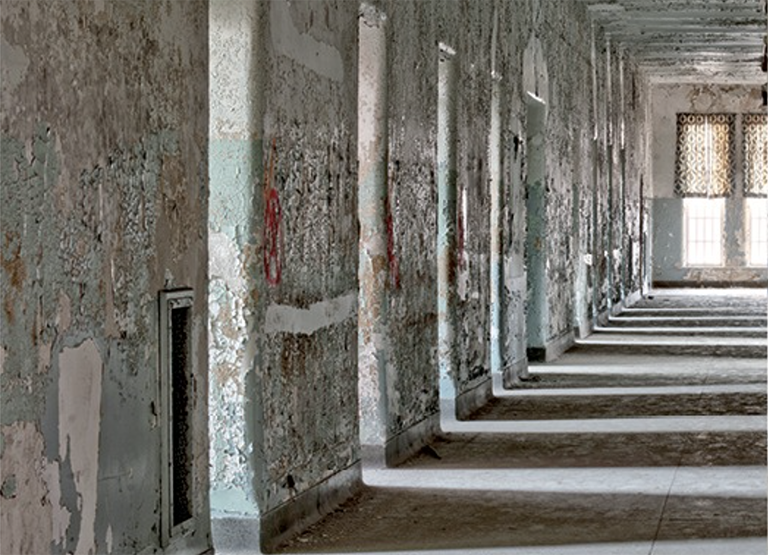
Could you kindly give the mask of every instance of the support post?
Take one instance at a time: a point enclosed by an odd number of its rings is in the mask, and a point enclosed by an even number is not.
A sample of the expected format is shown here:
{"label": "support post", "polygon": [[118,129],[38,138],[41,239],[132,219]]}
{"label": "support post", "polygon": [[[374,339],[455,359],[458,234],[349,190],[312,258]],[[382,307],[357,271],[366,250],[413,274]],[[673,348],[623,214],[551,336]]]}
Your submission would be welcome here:
{"label": "support post", "polygon": [[455,331],[456,259],[456,199],[457,195],[456,152],[456,52],[448,46],[441,43],[439,47],[438,76],[437,180],[438,206],[437,214],[438,336],[438,356],[441,411],[441,418],[455,418],[456,376]]}
{"label": "support post", "polygon": [[358,132],[358,214],[360,226],[358,279],[359,283],[358,324],[358,349],[360,432],[364,457],[373,459],[383,465],[387,438],[387,369],[389,357],[389,334],[387,316],[387,282],[388,276],[386,208],[387,204],[388,126],[387,63],[385,16],[374,7],[362,4],[359,21]]}

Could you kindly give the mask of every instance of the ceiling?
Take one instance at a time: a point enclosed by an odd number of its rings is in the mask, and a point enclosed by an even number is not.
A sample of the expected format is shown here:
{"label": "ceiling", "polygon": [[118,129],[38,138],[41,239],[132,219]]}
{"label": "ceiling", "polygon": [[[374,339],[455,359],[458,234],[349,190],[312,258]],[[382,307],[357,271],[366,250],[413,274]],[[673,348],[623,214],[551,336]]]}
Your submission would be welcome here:
{"label": "ceiling", "polygon": [[763,55],[764,39],[768,31],[767,0],[576,0],[586,5],[594,22],[603,28],[610,41],[626,50],[654,82],[765,83],[768,75],[761,70],[760,63]]}

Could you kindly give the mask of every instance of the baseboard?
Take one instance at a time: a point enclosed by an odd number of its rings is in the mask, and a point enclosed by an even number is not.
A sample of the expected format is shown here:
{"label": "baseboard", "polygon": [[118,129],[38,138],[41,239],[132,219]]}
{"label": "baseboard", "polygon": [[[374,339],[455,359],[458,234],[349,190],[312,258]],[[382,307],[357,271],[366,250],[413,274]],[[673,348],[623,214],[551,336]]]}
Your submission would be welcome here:
{"label": "baseboard", "polygon": [[637,302],[643,297],[640,291],[636,291],[629,295],[622,301],[613,305],[611,308],[610,313],[611,316],[615,316],[622,312],[625,308],[631,306]]}
{"label": "baseboard", "polygon": [[623,303],[623,308],[629,307],[635,304],[643,298],[643,294],[641,290],[637,290],[626,297]]}
{"label": "baseboard", "polygon": [[574,329],[574,334],[577,339],[582,339],[590,335],[593,331],[591,323],[585,319],[585,321],[581,321]]}
{"label": "baseboard", "polygon": [[504,371],[502,384],[504,389],[511,389],[518,385],[529,377],[528,368],[528,358],[522,359],[511,363]]}
{"label": "baseboard", "polygon": [[315,486],[291,499],[291,500],[264,514],[261,520],[261,550],[267,553],[274,552],[279,545],[296,534],[317,522],[360,491],[362,487],[362,463],[358,461],[349,467],[337,473]]}
{"label": "baseboard", "polygon": [[487,404],[493,397],[493,383],[491,377],[489,376],[479,384],[470,390],[463,393],[456,398],[456,419],[461,420],[466,418],[481,407]]}
{"label": "baseboard", "polygon": [[434,413],[389,439],[385,445],[362,445],[361,449],[363,465],[366,468],[383,468],[397,466],[417,453],[425,446],[432,442],[440,433],[440,413]]}
{"label": "baseboard", "polygon": [[596,322],[596,326],[600,327],[604,327],[608,325],[610,317],[612,313],[612,309],[607,309],[597,314]]}
{"label": "baseboard", "polygon": [[768,281],[762,279],[758,280],[749,280],[735,281],[717,280],[703,281],[699,280],[663,281],[653,281],[651,289],[666,289],[670,288],[675,289],[679,288],[683,289],[708,288],[759,288],[763,289],[768,287]]}
{"label": "baseboard", "polygon": [[432,442],[440,432],[440,417],[439,413],[434,413],[426,418],[389,439],[385,447],[385,460],[387,466],[396,466],[403,462],[417,453],[425,446]]}
{"label": "baseboard", "polygon": [[548,341],[546,345],[542,347],[529,347],[527,350],[527,357],[530,362],[549,362],[557,359],[575,343],[575,335],[573,330],[569,330],[557,338]]}

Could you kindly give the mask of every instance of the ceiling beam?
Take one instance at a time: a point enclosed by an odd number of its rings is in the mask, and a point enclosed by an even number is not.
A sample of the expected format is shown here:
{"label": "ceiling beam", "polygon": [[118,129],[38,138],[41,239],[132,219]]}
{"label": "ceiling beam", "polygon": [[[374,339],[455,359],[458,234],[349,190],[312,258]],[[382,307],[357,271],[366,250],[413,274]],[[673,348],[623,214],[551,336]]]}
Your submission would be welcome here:
{"label": "ceiling beam", "polygon": [[607,33],[618,32],[637,35],[660,32],[684,32],[689,33],[693,32],[728,33],[745,33],[766,34],[766,24],[764,20],[755,19],[749,22],[745,21],[738,24],[712,20],[704,22],[700,20],[680,21],[664,21],[638,18],[637,20],[619,20],[607,22],[599,22]]}
{"label": "ceiling beam", "polygon": [[763,0],[575,0],[590,7],[609,9],[623,9],[627,7],[645,9],[661,8],[668,9],[718,9],[727,10],[731,9],[762,10],[764,5]]}
{"label": "ceiling beam", "polygon": [[762,43],[758,40],[751,41],[731,42],[690,42],[683,40],[676,41],[663,41],[640,43],[630,46],[624,45],[636,56],[642,56],[643,54],[657,52],[681,53],[692,52],[711,53],[715,54],[719,52],[728,53],[743,53],[746,51],[752,53],[757,52]]}
{"label": "ceiling beam", "polygon": [[765,0],[575,0],[586,7],[592,20],[602,31],[608,42],[623,49],[645,74],[657,79],[717,80],[724,82],[764,83],[767,77],[759,68],[768,29]]}

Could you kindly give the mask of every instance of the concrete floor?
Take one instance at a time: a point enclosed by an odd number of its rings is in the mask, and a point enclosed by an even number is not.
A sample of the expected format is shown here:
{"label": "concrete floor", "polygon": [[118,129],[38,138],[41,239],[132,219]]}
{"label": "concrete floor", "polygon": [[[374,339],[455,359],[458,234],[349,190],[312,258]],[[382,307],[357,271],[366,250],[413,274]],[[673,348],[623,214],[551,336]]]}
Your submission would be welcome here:
{"label": "concrete floor", "polygon": [[[468,421],[444,421],[444,434],[431,447],[396,469],[366,468],[363,475],[367,484],[363,494],[281,548],[282,553],[494,553],[538,555],[709,555],[766,555],[766,357],[753,352],[755,343],[765,347],[765,331],[760,339],[729,336],[724,342],[713,336],[714,344],[729,345],[726,353],[714,351],[698,336],[675,335],[677,345],[689,345],[688,355],[673,354],[662,332],[654,343],[664,342],[665,348],[637,347],[638,336],[600,331],[556,362],[530,366],[534,379],[521,389],[497,392],[497,397]],[[710,315],[721,309],[728,320],[708,322],[730,328],[741,307],[745,316],[756,311],[765,314],[765,292],[739,295],[732,292],[713,297],[667,291],[636,304],[635,309],[703,309]],[[750,353],[731,351],[744,344]],[[608,342],[599,337],[604,332],[612,336]]]}

